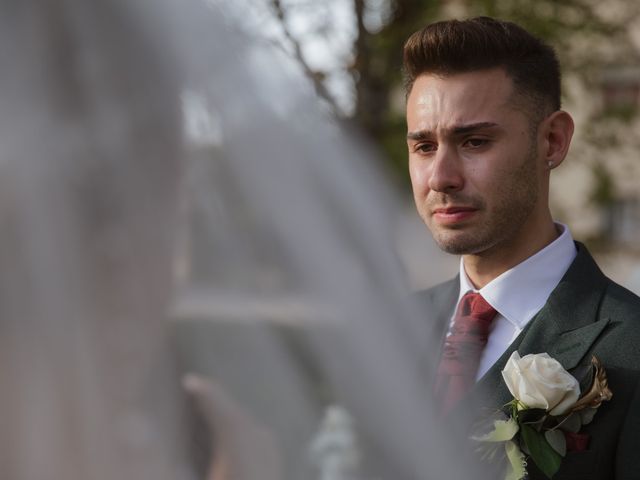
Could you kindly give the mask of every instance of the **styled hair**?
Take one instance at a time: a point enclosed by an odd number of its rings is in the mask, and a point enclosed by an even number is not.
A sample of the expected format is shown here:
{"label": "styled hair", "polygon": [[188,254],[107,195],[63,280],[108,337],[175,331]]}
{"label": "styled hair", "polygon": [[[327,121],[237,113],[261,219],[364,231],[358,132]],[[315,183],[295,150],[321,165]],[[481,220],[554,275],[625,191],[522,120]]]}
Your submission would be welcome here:
{"label": "styled hair", "polygon": [[454,74],[496,68],[503,68],[512,80],[516,93],[529,100],[528,109],[533,109],[533,117],[540,117],[546,112],[558,110],[561,102],[560,71],[559,64],[553,48],[514,23],[486,17],[477,17],[461,21],[457,20],[443,21],[431,24],[411,35],[405,43],[403,58],[406,96],[410,94],[415,80],[419,75],[427,73],[446,76]]}

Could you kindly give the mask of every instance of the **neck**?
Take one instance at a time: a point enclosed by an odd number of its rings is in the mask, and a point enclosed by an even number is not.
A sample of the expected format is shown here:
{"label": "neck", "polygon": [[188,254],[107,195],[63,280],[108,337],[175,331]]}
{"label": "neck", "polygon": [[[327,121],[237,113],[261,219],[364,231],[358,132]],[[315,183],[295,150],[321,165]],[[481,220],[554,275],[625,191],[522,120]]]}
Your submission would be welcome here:
{"label": "neck", "polygon": [[464,269],[469,279],[476,288],[480,289],[497,277],[525,260],[544,248],[558,238],[560,234],[549,214],[548,221],[544,222],[542,226],[538,225],[534,228],[524,228],[516,237],[504,242],[499,243],[492,247],[478,254],[469,254],[463,256]]}

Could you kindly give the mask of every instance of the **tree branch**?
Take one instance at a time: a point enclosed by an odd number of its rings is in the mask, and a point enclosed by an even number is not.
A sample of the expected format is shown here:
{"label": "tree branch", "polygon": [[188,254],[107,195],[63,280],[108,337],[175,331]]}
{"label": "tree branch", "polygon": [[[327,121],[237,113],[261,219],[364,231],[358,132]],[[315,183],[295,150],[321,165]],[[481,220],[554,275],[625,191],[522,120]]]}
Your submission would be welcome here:
{"label": "tree branch", "polygon": [[344,114],[333,97],[327,89],[319,73],[313,70],[303,56],[301,44],[292,34],[287,26],[285,16],[285,11],[280,0],[271,0],[271,5],[277,18],[280,23],[285,36],[293,48],[294,57],[302,68],[305,74],[311,81],[318,96],[328,103],[334,115],[338,118],[342,118]]}

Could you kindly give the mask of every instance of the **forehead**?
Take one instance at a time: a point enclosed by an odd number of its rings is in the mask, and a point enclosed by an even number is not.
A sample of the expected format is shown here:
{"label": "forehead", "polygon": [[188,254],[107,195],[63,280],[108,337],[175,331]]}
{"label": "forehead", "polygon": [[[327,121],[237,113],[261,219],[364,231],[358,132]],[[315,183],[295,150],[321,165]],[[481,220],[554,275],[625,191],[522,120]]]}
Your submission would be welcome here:
{"label": "forehead", "polygon": [[423,129],[434,130],[448,128],[456,125],[482,122],[505,123],[516,110],[512,102],[514,91],[513,82],[502,68],[448,75],[423,74],[416,78],[407,101],[407,121],[410,130]]}

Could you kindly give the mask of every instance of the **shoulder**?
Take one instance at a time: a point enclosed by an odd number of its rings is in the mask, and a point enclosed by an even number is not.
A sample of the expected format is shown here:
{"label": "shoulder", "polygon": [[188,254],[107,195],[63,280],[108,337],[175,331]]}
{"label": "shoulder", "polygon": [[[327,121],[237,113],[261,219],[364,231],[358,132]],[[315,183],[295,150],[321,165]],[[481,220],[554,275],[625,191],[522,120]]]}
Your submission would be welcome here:
{"label": "shoulder", "polygon": [[562,304],[573,313],[585,314],[584,305],[596,312],[596,319],[621,317],[626,318],[640,318],[640,297],[613,281],[602,272],[589,252],[583,244],[576,242],[577,254],[565,275],[550,298],[550,301]]}
{"label": "shoulder", "polygon": [[[441,339],[444,334],[456,304],[459,290],[459,280],[457,276],[452,279],[430,288],[414,292],[410,298],[415,316],[412,325],[412,341],[423,342],[419,348],[424,352],[439,353],[439,348],[433,348],[433,339]],[[437,358],[432,358],[428,363],[436,362]]]}
{"label": "shoulder", "polygon": [[621,316],[625,318],[637,318],[640,322],[640,297],[634,293],[622,286],[607,277],[607,284],[601,305],[602,313],[614,316]]}
{"label": "shoulder", "polygon": [[607,328],[603,331],[595,353],[600,356],[605,365],[615,366],[627,370],[640,371],[640,297],[613,281],[607,278],[607,283],[605,291],[602,297],[597,317],[601,321],[607,321]]}
{"label": "shoulder", "polygon": [[608,318],[611,322],[624,322],[628,327],[640,330],[640,297],[608,277],[601,271],[584,245],[577,242],[578,254],[566,276],[572,278],[575,283],[581,283],[590,294],[600,298],[597,307],[597,318],[602,319]]}
{"label": "shoulder", "polygon": [[448,323],[457,302],[459,291],[459,278],[456,276],[455,278],[425,290],[422,290],[414,293],[411,298],[413,305],[420,314],[427,318],[432,325],[442,327]]}
{"label": "shoulder", "polygon": [[449,302],[453,298],[454,303],[459,293],[459,278],[457,276],[452,279],[429,288],[413,292],[411,296],[412,300],[418,303],[432,305],[444,302]]}
{"label": "shoulder", "polygon": [[616,345],[612,342],[612,348],[615,347],[619,353],[625,353],[631,355],[635,358],[635,364],[640,367],[640,297],[622,286],[607,278],[607,286],[601,302],[598,314],[598,318],[608,321],[610,328],[607,330],[612,339],[618,341]]}

